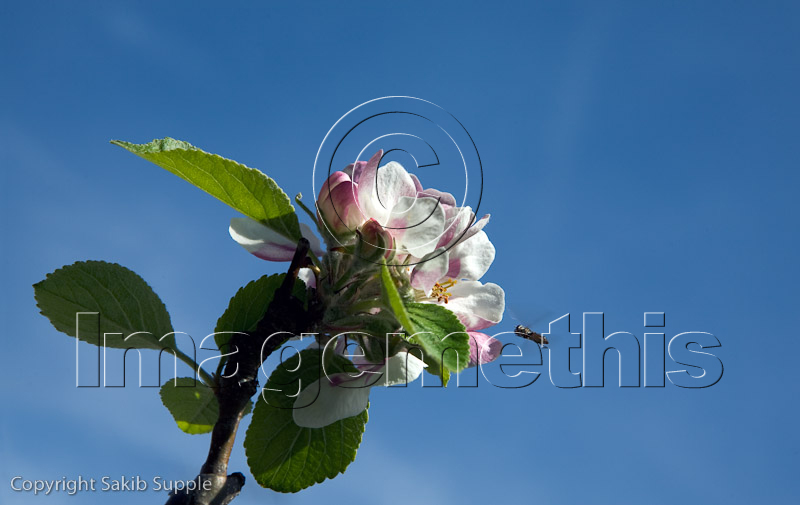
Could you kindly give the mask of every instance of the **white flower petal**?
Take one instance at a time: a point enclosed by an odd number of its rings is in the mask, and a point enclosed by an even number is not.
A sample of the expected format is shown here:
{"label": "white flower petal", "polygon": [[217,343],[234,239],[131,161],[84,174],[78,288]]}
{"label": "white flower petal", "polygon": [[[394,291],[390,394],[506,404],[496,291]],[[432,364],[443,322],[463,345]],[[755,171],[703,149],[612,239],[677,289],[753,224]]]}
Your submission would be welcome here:
{"label": "white flower petal", "polygon": [[[250,218],[232,218],[229,230],[231,237],[249,252],[262,259],[270,261],[290,261],[297,246],[296,243],[266,226]],[[300,223],[301,234],[310,241],[312,251],[317,255],[321,255],[322,251],[319,240],[308,225]]]}
{"label": "white flower petal", "polygon": [[301,391],[295,400],[292,413],[294,421],[298,426],[310,428],[322,428],[342,419],[357,415],[367,408],[369,396],[370,387],[342,387],[338,379],[351,379],[350,374],[334,374],[329,378],[323,377],[315,381]]}
{"label": "white flower petal", "polygon": [[401,165],[395,162],[391,162],[377,169],[369,165],[362,170],[358,185],[358,202],[361,209],[366,218],[373,218],[383,225],[388,221],[391,210],[402,196],[414,197],[416,193],[416,187],[412,178]]}
{"label": "white flower petal", "polygon": [[412,354],[405,352],[399,352],[388,359],[383,370],[385,376],[375,385],[390,386],[400,384],[406,384],[417,379],[427,365],[421,360]]}
{"label": "white flower petal", "polygon": [[299,225],[302,236],[308,240],[310,244],[310,248],[314,255],[318,256],[322,256],[324,254],[324,250],[322,248],[320,240],[311,227],[301,222]]}
{"label": "white flower petal", "polygon": [[420,258],[435,250],[438,242],[444,230],[445,214],[442,206],[438,204],[437,200],[431,197],[415,198],[403,196],[392,209],[390,217],[385,227],[395,238],[398,248],[408,252],[412,255]]}
{"label": "white flower petal", "polygon": [[455,279],[459,279],[478,280],[487,272],[495,257],[495,248],[488,238],[487,234],[483,231],[479,231],[465,241],[459,243],[449,251],[449,266],[446,276]]}
{"label": "white flower petal", "polygon": [[412,287],[420,290],[427,294],[431,291],[435,283],[444,277],[448,270],[450,265],[449,256],[448,252],[441,248],[430,253],[421,259],[419,263],[413,267],[410,278]]}
{"label": "white flower petal", "polygon": [[300,268],[298,271],[298,278],[304,282],[308,288],[316,288],[316,276],[313,271],[309,268]]}
{"label": "white flower petal", "polygon": [[472,226],[462,235],[460,233],[455,237],[459,243],[468,240],[483,229],[488,223],[490,219],[490,214],[486,214],[480,219]]}
{"label": "white flower petal", "polygon": [[498,323],[502,320],[505,305],[504,292],[500,286],[492,283],[482,284],[477,281],[460,281],[448,291],[453,294],[446,307],[456,314],[469,331],[480,330]]}

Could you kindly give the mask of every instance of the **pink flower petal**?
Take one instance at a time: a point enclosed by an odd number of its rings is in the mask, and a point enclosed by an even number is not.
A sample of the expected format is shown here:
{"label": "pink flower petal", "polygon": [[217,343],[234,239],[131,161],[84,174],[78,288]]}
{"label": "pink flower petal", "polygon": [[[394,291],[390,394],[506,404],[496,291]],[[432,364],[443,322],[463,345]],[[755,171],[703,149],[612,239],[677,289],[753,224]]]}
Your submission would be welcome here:
{"label": "pink flower petal", "polygon": [[445,211],[447,219],[444,232],[440,238],[438,243],[438,247],[442,247],[449,248],[455,240],[460,238],[467,228],[473,224],[475,220],[474,214],[469,206],[461,208],[455,207],[449,207],[445,206]]}
{"label": "pink flower petal", "polygon": [[412,173],[410,174],[409,174],[413,181],[415,186],[415,188],[418,194],[423,191],[423,188],[417,176]]}
{"label": "pink flower petal", "polygon": [[469,342],[470,348],[470,356],[469,367],[492,362],[501,354],[503,346],[500,341],[490,336],[483,333],[470,331],[468,334],[470,338]]}
{"label": "pink flower petal", "polygon": [[456,201],[452,194],[444,192],[431,188],[420,191],[418,196],[426,196],[435,198],[439,200],[440,204],[452,207],[456,207]]}
{"label": "pink flower petal", "polygon": [[344,171],[337,171],[332,173],[328,179],[323,184],[317,198],[317,202],[322,201],[329,197],[335,187],[344,182],[351,182],[351,178]]}
{"label": "pink flower petal", "polygon": [[321,226],[327,225],[332,233],[337,236],[351,234],[366,220],[359,209],[356,197],[356,185],[347,178],[338,182],[330,191],[323,190],[317,203],[318,211],[324,222]]}
{"label": "pink flower petal", "polygon": [[[294,254],[297,244],[283,235],[260,223],[250,218],[232,218],[229,230],[231,237],[253,255],[269,261],[290,261]],[[307,225],[300,223],[301,234],[310,241],[312,252],[318,256],[323,254],[319,240]]]}
{"label": "pink flower petal", "polygon": [[374,172],[383,156],[383,150],[379,150],[366,162],[360,161],[348,166],[351,170],[352,173],[351,178],[357,184],[359,183],[365,171],[370,172]]}

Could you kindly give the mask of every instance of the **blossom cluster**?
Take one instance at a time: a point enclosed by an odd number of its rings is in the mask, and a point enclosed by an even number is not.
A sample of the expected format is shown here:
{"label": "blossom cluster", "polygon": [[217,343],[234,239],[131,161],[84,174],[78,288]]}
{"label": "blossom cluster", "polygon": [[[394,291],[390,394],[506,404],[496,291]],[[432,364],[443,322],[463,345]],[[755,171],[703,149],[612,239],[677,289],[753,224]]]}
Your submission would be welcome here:
{"label": "blossom cluster", "polygon": [[[492,361],[500,354],[501,344],[481,331],[501,321],[505,303],[501,286],[480,281],[495,259],[495,249],[484,230],[490,215],[478,218],[469,206],[459,206],[452,194],[422,186],[418,178],[393,161],[379,167],[384,152],[380,151],[366,161],[359,161],[331,174],[322,186],[317,199],[315,221],[326,246],[327,252],[309,226],[301,225],[303,235],[310,241],[312,251],[319,259],[316,266],[301,271],[300,277],[323,299],[326,312],[315,346],[325,346],[331,339],[328,335],[382,328],[392,332],[394,319],[382,315],[379,280],[375,274],[380,264],[392,265],[404,297],[417,303],[437,304],[453,312],[464,326],[470,338],[469,366]],[[416,379],[427,365],[401,344],[376,362],[375,354],[352,361],[361,374],[334,374],[306,387],[299,395],[295,403],[294,419],[301,426],[320,427],[361,412],[367,405],[370,386],[401,383]],[[249,218],[233,218],[229,234],[256,257],[272,261],[289,261],[296,245],[271,229]],[[359,339],[359,344],[368,351],[369,344]],[[382,379],[370,383],[371,373]],[[337,352],[344,353],[344,346],[336,344]]]}

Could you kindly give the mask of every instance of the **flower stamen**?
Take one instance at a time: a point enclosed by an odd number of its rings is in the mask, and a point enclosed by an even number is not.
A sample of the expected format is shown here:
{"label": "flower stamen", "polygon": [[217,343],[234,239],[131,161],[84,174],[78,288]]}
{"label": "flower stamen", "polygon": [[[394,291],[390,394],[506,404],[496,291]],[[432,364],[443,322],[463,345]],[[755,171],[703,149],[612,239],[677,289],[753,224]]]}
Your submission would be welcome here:
{"label": "flower stamen", "polygon": [[435,283],[430,294],[430,298],[435,299],[439,302],[444,302],[446,305],[453,294],[448,292],[448,288],[453,287],[458,281],[454,279],[448,279],[447,281],[440,283],[439,282]]}

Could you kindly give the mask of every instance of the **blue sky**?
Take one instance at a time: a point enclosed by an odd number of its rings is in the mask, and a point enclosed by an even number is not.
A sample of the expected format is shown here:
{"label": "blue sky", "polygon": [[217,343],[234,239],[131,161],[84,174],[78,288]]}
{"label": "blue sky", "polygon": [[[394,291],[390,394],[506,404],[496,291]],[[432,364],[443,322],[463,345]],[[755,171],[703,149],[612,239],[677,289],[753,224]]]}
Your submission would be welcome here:
{"label": "blue sky", "polygon": [[[0,427],[0,500],[4,503],[107,503],[108,495],[36,497],[11,493],[8,483],[14,474],[39,479],[133,475],[192,478],[206,455],[209,437],[184,435],[174,426],[155,389],[75,389],[75,343],[37,314],[31,285],[62,265],[87,258],[118,262],[143,275],[167,305],[176,328],[201,337],[210,331],[239,285],[283,267],[252,258],[227,236],[228,221],[237,213],[166,172],[107,143],[112,138],[141,142],[169,135],[265,171],[288,191],[310,195],[313,160],[326,131],[348,110],[374,97],[407,94],[437,103],[464,123],[480,151],[484,173],[482,211],[493,214],[488,231],[498,256],[484,280],[501,284],[516,316],[545,331],[548,320],[570,312],[573,332],[581,332],[582,312],[605,312],[605,332],[630,331],[643,343],[643,312],[665,311],[667,338],[686,331],[712,332],[722,344],[712,351],[726,366],[721,382],[707,389],[617,388],[616,360],[608,359],[605,388],[556,389],[545,377],[525,389],[412,389],[376,391],[359,456],[344,475],[295,495],[278,495],[249,481],[237,503],[448,503],[508,502],[557,503],[797,503],[800,438],[796,430],[798,387],[790,373],[800,351],[791,318],[798,305],[798,142],[800,63],[797,55],[800,8],[792,2],[572,3],[429,2],[215,6],[208,2],[36,4],[6,3],[0,21],[3,72],[0,120],[3,318],[7,345],[2,357],[4,411]],[[117,504],[157,502],[155,495],[131,493],[114,497]],[[230,468],[248,473],[240,443]],[[508,314],[497,330],[510,331],[516,323]]]}

